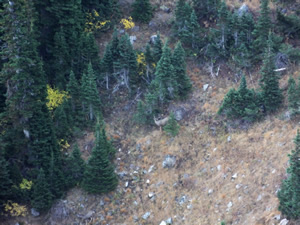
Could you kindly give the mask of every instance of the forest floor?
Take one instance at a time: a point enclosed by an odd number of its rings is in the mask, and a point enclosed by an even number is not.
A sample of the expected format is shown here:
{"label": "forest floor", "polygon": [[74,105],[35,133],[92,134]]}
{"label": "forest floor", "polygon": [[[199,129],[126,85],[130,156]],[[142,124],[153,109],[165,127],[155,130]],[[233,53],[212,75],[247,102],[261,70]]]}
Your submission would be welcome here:
{"label": "forest floor", "polygon": [[[286,116],[287,107],[286,103],[280,112],[251,125],[247,124],[239,125],[234,129],[234,123],[230,124],[217,116],[217,111],[225,95],[231,87],[239,87],[229,70],[222,67],[218,78],[213,78],[191,58],[188,62],[188,73],[193,83],[193,91],[188,100],[174,103],[167,108],[168,112],[179,109],[183,109],[183,118],[180,122],[180,132],[175,138],[171,138],[161,131],[159,127],[143,127],[132,123],[133,108],[130,102],[121,99],[105,119],[107,126],[107,132],[112,139],[117,151],[115,163],[117,172],[119,176],[119,185],[116,191],[105,195],[89,195],[78,188],[72,189],[63,199],[58,201],[47,214],[36,218],[29,216],[12,220],[5,224],[29,224],[33,225],[46,224],[93,224],[128,225],[141,224],[158,225],[170,217],[175,225],[219,225],[223,220],[227,224],[250,225],[277,225],[284,218],[278,210],[278,201],[276,194],[280,187],[282,179],[286,178],[286,171],[288,164],[288,155],[294,147],[293,141],[299,124],[299,120],[289,120]],[[170,31],[169,27],[172,17],[168,14],[158,11],[154,19],[157,25],[154,29],[141,25],[138,31],[129,33],[137,36],[136,48],[143,46],[157,30],[161,32],[162,39],[168,36]],[[84,137],[77,140],[85,160],[90,155],[94,140],[93,132],[86,132]],[[286,93],[288,76],[291,72],[295,78],[299,72],[295,68],[281,77],[280,86]],[[253,89],[258,87],[259,73],[248,77],[248,86]],[[163,168],[163,162],[167,156],[177,160],[169,168]],[[110,34],[98,41],[102,52]],[[253,0],[250,4],[253,9],[257,9],[257,2]],[[234,7],[240,1],[229,1]],[[208,84],[207,90],[202,89],[204,84]],[[300,224],[294,221],[288,225]]]}

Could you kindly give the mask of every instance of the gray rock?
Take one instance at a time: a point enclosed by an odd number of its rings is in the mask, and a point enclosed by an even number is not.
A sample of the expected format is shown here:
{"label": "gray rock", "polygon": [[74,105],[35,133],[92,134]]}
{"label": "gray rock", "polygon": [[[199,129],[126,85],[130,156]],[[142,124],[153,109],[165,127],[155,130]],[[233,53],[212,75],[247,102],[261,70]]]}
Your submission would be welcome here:
{"label": "gray rock", "polygon": [[207,90],[209,86],[209,84],[205,84],[204,86],[203,84],[203,91],[207,91]]}
{"label": "gray rock", "polygon": [[132,46],[137,39],[137,37],[135,36],[130,36],[129,38],[130,40],[130,44],[131,42]]}
{"label": "gray rock", "polygon": [[167,224],[171,224],[169,225],[173,224],[172,218],[171,217],[166,220]]}
{"label": "gray rock", "polygon": [[275,59],[275,65],[276,69],[285,68],[288,66],[289,62],[288,55],[280,52],[276,54]]}
{"label": "gray rock", "polygon": [[236,187],[237,190],[241,188],[242,186],[242,184],[237,184]]}
{"label": "gray rock", "polygon": [[20,225],[18,222],[14,225]]}
{"label": "gray rock", "polygon": [[188,204],[190,205],[187,205],[187,209],[190,209],[188,210],[193,209],[193,205],[192,204]]}
{"label": "gray rock", "polygon": [[54,221],[59,221],[64,219],[68,217],[70,213],[70,210],[65,203],[68,203],[63,201],[59,201],[54,205],[53,205],[50,211],[51,213],[51,220]]}
{"label": "gray rock", "polygon": [[158,35],[152,35],[150,38],[150,43],[153,44],[156,42],[157,36]]}
{"label": "gray rock", "polygon": [[256,201],[261,201],[262,197],[262,195],[260,194],[257,199]]}
{"label": "gray rock", "polygon": [[166,225],[168,224],[164,221],[163,221],[159,224],[162,225]]}
{"label": "gray rock", "polygon": [[149,173],[153,172],[154,168],[154,164],[153,166],[152,164],[148,170],[148,174]]}
{"label": "gray rock", "polygon": [[155,195],[154,192],[150,192],[148,195],[149,198],[155,197],[153,196]]}
{"label": "gray rock", "polygon": [[209,189],[208,193],[210,196],[213,192],[213,189]]}
{"label": "gray rock", "polygon": [[150,21],[148,25],[150,29],[155,30],[157,27],[157,23],[153,22],[155,21]]}
{"label": "gray rock", "polygon": [[227,205],[227,210],[225,211],[229,211],[233,204],[231,203],[233,202],[229,202]]}
{"label": "gray rock", "polygon": [[163,12],[168,13],[172,12],[171,11],[171,9],[164,5],[163,5],[161,6],[160,7],[160,8]]}
{"label": "gray rock", "polygon": [[122,28],[119,32],[120,34],[124,34],[125,32],[124,28],[123,30]]}
{"label": "gray rock", "polygon": [[138,220],[139,220],[137,216],[133,216],[133,218],[134,222],[138,222]]}
{"label": "gray rock", "polygon": [[173,168],[175,166],[176,162],[176,156],[168,155],[166,156],[165,157],[165,158],[162,164],[163,168]]}
{"label": "gray rock", "polygon": [[104,206],[105,204],[103,200],[101,198],[100,202],[100,206]]}
{"label": "gray rock", "polygon": [[179,108],[174,110],[174,115],[176,120],[178,121],[182,120],[185,114],[185,109],[181,107]]}
{"label": "gray rock", "polygon": [[134,26],[131,30],[134,32],[138,32],[140,29],[140,27],[138,26]]}
{"label": "gray rock", "polygon": [[151,213],[150,212],[146,212],[142,217],[145,221],[146,220],[150,217]]}
{"label": "gray rock", "polygon": [[37,217],[41,214],[36,210],[37,209],[32,208],[31,207],[31,212],[32,216]]}
{"label": "gray rock", "polygon": [[90,219],[95,213],[95,211],[88,211],[88,212],[85,216],[84,215],[82,219],[85,220]]}
{"label": "gray rock", "polygon": [[228,136],[227,141],[227,142],[231,142],[231,136]]}
{"label": "gray rock", "polygon": [[284,220],[281,220],[279,225],[287,225],[289,222],[290,221],[286,219],[282,219]]}
{"label": "gray rock", "polygon": [[276,215],[274,218],[274,219],[279,221],[281,219],[281,215],[279,214],[280,215]]}
{"label": "gray rock", "polygon": [[239,8],[237,13],[239,17],[243,16],[245,14],[250,13],[249,7],[248,7],[246,3],[245,3]]}
{"label": "gray rock", "polygon": [[188,200],[186,196],[184,195],[178,199],[176,196],[175,200],[176,202],[181,205],[183,204]]}
{"label": "gray rock", "polygon": [[231,177],[233,180],[237,178],[237,173],[236,173]]}
{"label": "gray rock", "polygon": [[218,171],[222,170],[221,169],[221,165],[218,165],[217,168]]}

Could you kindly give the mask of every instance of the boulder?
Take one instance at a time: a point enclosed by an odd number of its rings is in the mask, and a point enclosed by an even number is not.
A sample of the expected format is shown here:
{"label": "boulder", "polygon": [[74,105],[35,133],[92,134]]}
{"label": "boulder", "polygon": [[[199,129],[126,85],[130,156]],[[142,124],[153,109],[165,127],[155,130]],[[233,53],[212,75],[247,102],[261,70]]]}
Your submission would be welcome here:
{"label": "boulder", "polygon": [[162,164],[163,168],[173,168],[175,166],[176,162],[176,156],[170,155],[166,155],[164,160]]}
{"label": "boulder", "polygon": [[164,12],[167,13],[171,13],[171,9],[168,7],[164,5],[162,5],[161,7],[160,5],[160,9]]}
{"label": "boulder", "polygon": [[37,217],[41,214],[36,210],[37,209],[32,208],[31,207],[31,212],[32,216]]}
{"label": "boulder", "polygon": [[203,84],[203,91],[207,91],[207,90],[209,86],[209,84],[205,84],[204,86]]}
{"label": "boulder", "polygon": [[68,207],[66,205],[64,201],[58,201],[57,203],[53,205],[50,211],[51,215],[51,220],[54,221],[60,221],[68,217],[70,213],[70,211]]}
{"label": "boulder", "polygon": [[153,44],[156,42],[157,36],[158,35],[152,35],[150,38],[150,43]]}
{"label": "boulder", "polygon": [[243,16],[245,14],[250,13],[250,11],[248,6],[245,2],[238,10],[237,13],[239,17]]}
{"label": "boulder", "polygon": [[135,36],[130,36],[129,38],[130,40],[130,44],[131,42],[132,46],[137,39],[137,37]]}
{"label": "boulder", "polygon": [[281,220],[279,225],[287,225],[289,222],[290,221],[286,219],[282,219],[284,220]]}
{"label": "boulder", "polygon": [[142,217],[145,221],[146,220],[150,217],[151,213],[150,212],[146,212]]}
{"label": "boulder", "polygon": [[163,221],[159,224],[162,225],[166,225],[168,224],[164,221]]}
{"label": "boulder", "polygon": [[178,121],[182,120],[184,116],[186,111],[185,110],[183,107],[182,107],[175,109],[174,112],[175,119]]}
{"label": "boulder", "polygon": [[171,217],[167,219],[166,222],[166,223],[170,225],[173,224],[172,218]]}

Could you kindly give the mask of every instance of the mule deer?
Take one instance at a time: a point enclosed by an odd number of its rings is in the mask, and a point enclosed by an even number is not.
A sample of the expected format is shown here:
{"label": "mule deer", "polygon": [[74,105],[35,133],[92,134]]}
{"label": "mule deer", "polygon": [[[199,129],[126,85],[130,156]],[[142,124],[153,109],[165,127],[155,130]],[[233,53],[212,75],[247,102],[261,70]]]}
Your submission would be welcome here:
{"label": "mule deer", "polygon": [[167,121],[168,123],[169,117],[169,116],[166,117],[162,119],[158,118],[157,119],[154,115],[154,121],[156,125],[160,127],[160,131],[161,131],[161,127],[165,125],[166,125]]}

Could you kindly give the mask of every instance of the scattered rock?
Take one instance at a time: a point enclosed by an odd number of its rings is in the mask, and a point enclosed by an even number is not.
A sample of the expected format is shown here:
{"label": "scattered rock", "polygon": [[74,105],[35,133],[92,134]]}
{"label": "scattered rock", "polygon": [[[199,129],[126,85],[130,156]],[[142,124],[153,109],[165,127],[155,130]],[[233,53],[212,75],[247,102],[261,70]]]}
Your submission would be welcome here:
{"label": "scattered rock", "polygon": [[85,220],[89,219],[94,215],[95,211],[88,211],[88,213],[81,219]]}
{"label": "scattered rock", "polygon": [[139,220],[137,216],[133,216],[133,218],[134,222],[138,222],[138,220]]}
{"label": "scattered rock", "polygon": [[288,56],[289,55],[280,52],[276,54],[275,59],[275,65],[276,69],[285,68],[287,67],[289,63]]}
{"label": "scattered rock", "polygon": [[279,214],[280,215],[277,215],[273,218],[278,221],[281,219],[281,215]]}
{"label": "scattered rock", "polygon": [[194,205],[191,204],[187,205],[187,209],[189,209],[189,210],[193,208],[193,206]]}
{"label": "scattered rock", "polygon": [[139,32],[140,28],[139,26],[134,26],[131,30],[134,32]]}
{"label": "scattered rock", "polygon": [[154,169],[154,165],[151,165],[149,169],[148,168],[148,173],[151,173]]}
{"label": "scattered rock", "polygon": [[162,164],[163,168],[173,168],[175,166],[176,162],[176,156],[168,155],[166,156],[165,157],[165,158]]}
{"label": "scattered rock", "polygon": [[182,107],[179,108],[174,110],[174,114],[175,118],[177,121],[181,121],[183,118],[185,114],[185,109]]}
{"label": "scattered rock", "polygon": [[231,202],[230,201],[227,205],[227,210],[226,211],[228,212],[232,206],[234,204]]}
{"label": "scattered rock", "polygon": [[36,210],[37,209],[32,208],[31,207],[31,212],[32,216],[37,217],[41,214]]}
{"label": "scattered rock", "polygon": [[236,187],[237,190],[241,188],[242,186],[242,184],[237,184]]}
{"label": "scattered rock", "polygon": [[175,200],[176,202],[181,205],[183,204],[188,200],[186,196],[184,195],[178,199],[176,196]]}
{"label": "scattered rock", "polygon": [[18,222],[14,225],[20,225]]}
{"label": "scattered rock", "polygon": [[130,36],[129,38],[130,40],[130,44],[131,42],[132,46],[137,39],[137,37],[135,36]]}
{"label": "scattered rock", "polygon": [[236,173],[231,177],[233,180],[237,178],[237,173]]}
{"label": "scattered rock", "polygon": [[248,5],[245,3],[239,8],[237,13],[239,17],[244,16],[242,15],[246,14],[250,12]]}
{"label": "scattered rock", "polygon": [[150,21],[148,25],[150,29],[155,30],[157,28],[157,24],[153,21]]}
{"label": "scattered rock", "polygon": [[209,86],[209,84],[205,84],[204,86],[203,84],[203,91],[207,91],[207,90]]}
{"label": "scattered rock", "polygon": [[146,184],[150,184],[150,180],[148,178],[146,181]]}
{"label": "scattered rock", "polygon": [[208,193],[209,195],[213,193],[213,189],[209,189]]}
{"label": "scattered rock", "polygon": [[124,34],[125,32],[124,28],[123,30],[122,28],[119,32],[120,34]]}
{"label": "scattered rock", "polygon": [[227,142],[231,142],[231,136],[228,136],[227,141]]}
{"label": "scattered rock", "polygon": [[127,182],[129,181],[125,182],[125,188],[127,188],[129,186],[129,182]]}
{"label": "scattered rock", "polygon": [[51,213],[51,220],[54,221],[59,221],[64,219],[68,217],[70,213],[70,211],[68,207],[67,208],[65,203],[67,203],[68,202],[61,201],[58,201],[57,203],[53,205],[50,211]]}
{"label": "scattered rock", "polygon": [[104,204],[105,204],[103,200],[101,198],[100,202],[100,206],[104,206]]}
{"label": "scattered rock", "polygon": [[260,194],[257,199],[256,201],[260,201],[262,199],[262,195]]}
{"label": "scattered rock", "polygon": [[218,171],[222,170],[221,169],[221,165],[218,165],[217,168]]}
{"label": "scattered rock", "polygon": [[148,195],[148,196],[151,200],[152,196],[153,198],[155,194],[152,192],[151,191]]}
{"label": "scattered rock", "polygon": [[166,225],[168,224],[164,221],[163,221],[159,224],[162,225]]}
{"label": "scattered rock", "polygon": [[153,44],[156,42],[157,36],[158,35],[152,35],[150,38],[150,43]]}
{"label": "scattered rock", "polygon": [[151,213],[150,212],[146,212],[142,217],[145,221],[146,220],[150,217]]}
{"label": "scattered rock", "polygon": [[286,219],[282,219],[284,220],[281,220],[279,225],[287,225],[289,222],[290,221]]}
{"label": "scattered rock", "polygon": [[173,224],[172,218],[171,217],[167,219],[166,222],[166,223],[171,225],[172,224]]}
{"label": "scattered rock", "polygon": [[171,11],[171,9],[164,5],[163,5],[161,6],[160,7],[160,8],[163,12],[168,13],[172,12]]}

